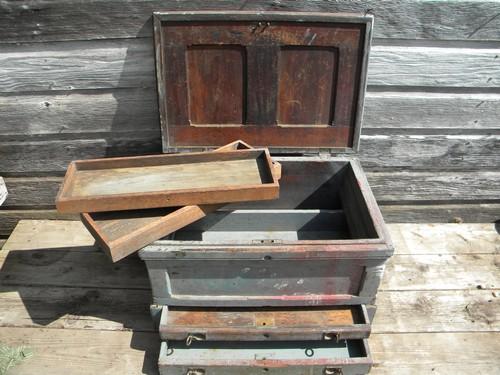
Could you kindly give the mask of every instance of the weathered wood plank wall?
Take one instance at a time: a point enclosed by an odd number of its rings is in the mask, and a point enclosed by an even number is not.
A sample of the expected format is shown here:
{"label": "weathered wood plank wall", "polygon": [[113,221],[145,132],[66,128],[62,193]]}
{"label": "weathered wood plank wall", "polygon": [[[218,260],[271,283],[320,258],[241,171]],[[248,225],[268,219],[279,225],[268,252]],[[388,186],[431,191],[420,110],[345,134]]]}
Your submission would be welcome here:
{"label": "weathered wood plank wall", "polygon": [[66,166],[71,159],[161,152],[161,147],[154,70],[151,18],[152,10],[219,9],[330,11],[370,12],[375,15],[374,43],[369,66],[368,90],[360,157],[376,196],[388,221],[492,221],[500,218],[500,1],[399,1],[316,0],[299,2],[288,0],[161,1],[157,0],[133,1],[98,0],[90,2],[67,0],[42,0],[20,1],[7,0],[0,2],[0,171],[11,194],[0,210],[0,236],[7,236],[19,218],[56,218],[53,201]]}

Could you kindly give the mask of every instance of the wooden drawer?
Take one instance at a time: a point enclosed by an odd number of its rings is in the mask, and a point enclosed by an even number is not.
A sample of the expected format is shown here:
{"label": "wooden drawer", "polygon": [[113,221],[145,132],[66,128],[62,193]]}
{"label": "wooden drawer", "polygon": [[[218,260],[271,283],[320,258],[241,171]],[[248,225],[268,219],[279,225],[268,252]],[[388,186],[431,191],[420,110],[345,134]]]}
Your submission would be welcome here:
{"label": "wooden drawer", "polygon": [[358,339],[367,338],[370,333],[370,325],[368,315],[364,305],[354,305],[352,306],[340,306],[285,308],[213,308],[163,307],[159,329],[162,340],[214,341],[218,340],[237,341],[314,340],[338,341],[344,339]]}
{"label": "wooden drawer", "polygon": [[284,157],[276,159],[281,162],[283,173],[280,185],[280,198],[274,201],[227,206],[228,211],[218,211],[176,232],[168,239],[156,242],[140,251],[140,256],[146,262],[152,286],[154,304],[176,306],[279,306],[369,304],[373,302],[382,274],[385,262],[393,251],[383,219],[359,164],[353,159],[333,158],[329,160]]}
{"label": "wooden drawer", "polygon": [[184,342],[176,341],[162,342],[159,360],[160,375],[227,375],[231,374],[260,375],[264,374],[295,375],[331,375],[335,374],[352,375],[367,374],[372,366],[372,360],[366,340],[342,340],[341,342],[327,341],[243,342],[218,341],[212,342],[193,342],[191,346],[187,346]]}

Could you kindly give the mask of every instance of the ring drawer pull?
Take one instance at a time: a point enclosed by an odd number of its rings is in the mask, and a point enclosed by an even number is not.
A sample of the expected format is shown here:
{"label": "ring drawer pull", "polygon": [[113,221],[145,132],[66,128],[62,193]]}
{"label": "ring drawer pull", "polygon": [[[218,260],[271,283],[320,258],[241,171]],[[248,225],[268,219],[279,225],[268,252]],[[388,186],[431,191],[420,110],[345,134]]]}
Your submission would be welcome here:
{"label": "ring drawer pull", "polygon": [[186,339],[186,346],[190,346],[191,345],[193,341],[204,341],[206,338],[207,337],[203,334],[189,334]]}
{"label": "ring drawer pull", "polygon": [[205,370],[203,369],[188,369],[188,372],[187,370],[186,375],[203,375],[205,374]]}
{"label": "ring drawer pull", "polygon": [[343,372],[341,368],[328,368],[328,367],[324,369],[324,375],[343,375]]}
{"label": "ring drawer pull", "polygon": [[323,338],[324,340],[331,341],[336,340],[334,341],[338,343],[340,340],[340,333],[338,332],[334,333],[324,333]]}

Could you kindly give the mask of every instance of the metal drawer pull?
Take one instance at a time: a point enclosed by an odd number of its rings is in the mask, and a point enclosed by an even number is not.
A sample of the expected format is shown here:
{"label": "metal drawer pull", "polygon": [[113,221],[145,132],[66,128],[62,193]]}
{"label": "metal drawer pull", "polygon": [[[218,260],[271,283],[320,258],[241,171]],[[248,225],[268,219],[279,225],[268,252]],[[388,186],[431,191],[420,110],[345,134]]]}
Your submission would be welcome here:
{"label": "metal drawer pull", "polygon": [[343,373],[342,369],[340,368],[325,368],[324,371],[324,375],[342,375]]}
{"label": "metal drawer pull", "polygon": [[193,341],[204,341],[206,338],[205,334],[189,334],[186,339],[186,345],[189,346],[191,345]]}
{"label": "metal drawer pull", "polygon": [[186,375],[203,375],[205,374],[205,370],[203,369],[188,369],[188,372],[187,370]]}
{"label": "metal drawer pull", "polygon": [[325,340],[334,340],[338,343],[340,340],[340,333],[338,332],[336,333],[324,333],[323,338]]}

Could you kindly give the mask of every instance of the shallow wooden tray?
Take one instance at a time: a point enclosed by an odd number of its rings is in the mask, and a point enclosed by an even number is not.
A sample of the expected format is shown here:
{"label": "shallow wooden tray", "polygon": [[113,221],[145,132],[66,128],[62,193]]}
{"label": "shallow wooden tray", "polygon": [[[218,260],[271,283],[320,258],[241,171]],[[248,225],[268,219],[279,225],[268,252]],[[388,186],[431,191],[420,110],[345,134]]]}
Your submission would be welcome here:
{"label": "shallow wooden tray", "polygon": [[[134,210],[91,213],[81,213],[81,220],[106,254],[115,262],[131,254],[152,242],[170,234],[175,231],[204,217],[209,213],[219,208],[222,204],[212,205],[192,205],[179,208],[169,208]],[[223,152],[253,148],[243,141],[239,140],[214,150],[214,152]],[[276,179],[281,178],[281,165],[273,160],[273,173]]]}
{"label": "shallow wooden tray", "polygon": [[116,158],[74,161],[70,165],[56,200],[57,209],[61,212],[96,212],[179,206],[197,204],[207,204],[276,199],[279,195],[279,185],[272,172],[272,162],[267,149],[253,149],[214,153],[206,152],[198,153]]}

